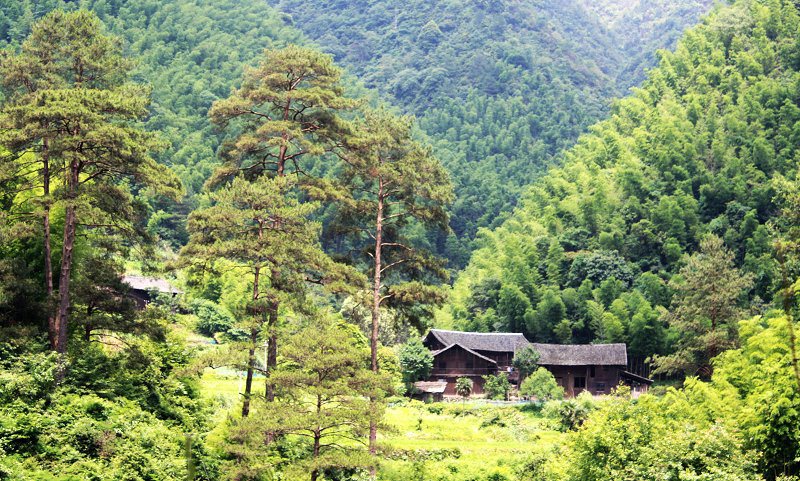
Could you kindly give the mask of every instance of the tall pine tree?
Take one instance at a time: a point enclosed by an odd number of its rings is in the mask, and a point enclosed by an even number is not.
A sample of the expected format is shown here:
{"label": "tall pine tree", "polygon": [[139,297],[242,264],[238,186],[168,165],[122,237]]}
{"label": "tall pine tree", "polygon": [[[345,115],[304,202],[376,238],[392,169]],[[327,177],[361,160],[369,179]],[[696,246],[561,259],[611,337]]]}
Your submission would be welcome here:
{"label": "tall pine tree", "polygon": [[[442,263],[417,245],[420,239],[413,236],[413,227],[448,229],[446,207],[452,199],[452,189],[447,173],[429,149],[412,138],[412,118],[395,116],[383,110],[366,111],[364,118],[357,122],[340,155],[343,162],[337,180],[340,209],[336,232],[350,235],[363,256],[356,261],[364,266],[371,279],[369,301],[372,320],[370,337],[372,370],[378,372],[378,344],[381,308],[386,305],[399,310],[442,301],[442,292],[434,284],[446,277]],[[370,427],[370,451],[374,454],[377,426],[374,421]]]}

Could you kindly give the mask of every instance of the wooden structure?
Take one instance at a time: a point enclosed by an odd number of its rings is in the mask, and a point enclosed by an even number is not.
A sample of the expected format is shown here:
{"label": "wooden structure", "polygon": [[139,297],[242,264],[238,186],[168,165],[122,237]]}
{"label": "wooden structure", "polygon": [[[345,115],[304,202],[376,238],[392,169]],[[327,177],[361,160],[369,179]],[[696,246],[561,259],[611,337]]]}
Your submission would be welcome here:
{"label": "wooden structure", "polygon": [[446,383],[444,395],[455,395],[455,380],[460,377],[469,377],[473,382],[473,394],[483,394],[484,375],[503,373],[508,376],[512,385],[519,385],[519,376],[512,366],[513,355],[522,347],[531,346],[540,354],[539,364],[551,372],[568,397],[573,397],[584,391],[599,395],[609,393],[617,384],[624,383],[630,385],[635,396],[645,391],[653,381],[627,371],[627,352],[625,344],[558,345],[554,344],[531,343],[520,333],[474,333],[433,329],[423,338],[423,344],[432,351],[434,358],[433,369],[428,381]]}
{"label": "wooden structure", "polygon": [[484,382],[482,376],[503,373],[507,374],[512,384],[518,382],[518,373],[514,371],[511,365],[515,352],[520,348],[530,344],[522,334],[504,333],[472,333],[432,329],[423,340],[423,344],[433,352],[434,358],[433,368],[429,381],[446,382],[445,395],[456,395],[455,382],[458,377],[469,377],[473,382],[473,394],[482,394]]}
{"label": "wooden structure", "polygon": [[414,384],[415,391],[412,394],[412,398],[421,400],[427,402],[437,402],[442,401],[445,390],[447,386],[447,382],[429,381],[419,381]]}
{"label": "wooden structure", "polygon": [[163,279],[141,276],[127,275],[122,278],[124,283],[128,284],[131,288],[129,294],[134,301],[139,309],[144,309],[153,299],[154,294],[167,294],[175,297],[183,292],[174,287],[167,281]]}
{"label": "wooden structure", "polygon": [[588,391],[595,395],[607,394],[621,382],[625,381],[622,375],[627,366],[627,352],[625,344],[608,344],[564,345],[532,343],[532,347],[540,353],[539,365],[548,369],[553,375],[558,383],[564,390],[567,397],[573,397],[584,391]]}

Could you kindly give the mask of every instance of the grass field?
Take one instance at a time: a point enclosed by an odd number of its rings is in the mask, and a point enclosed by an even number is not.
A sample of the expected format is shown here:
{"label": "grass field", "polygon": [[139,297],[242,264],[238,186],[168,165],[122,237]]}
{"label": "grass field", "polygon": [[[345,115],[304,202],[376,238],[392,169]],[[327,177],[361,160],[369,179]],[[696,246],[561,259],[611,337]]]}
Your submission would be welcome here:
{"label": "grass field", "polygon": [[[498,481],[519,479],[515,472],[519,465],[532,454],[550,448],[559,443],[563,435],[551,428],[546,420],[525,405],[499,405],[478,401],[425,404],[417,401],[398,400],[387,408],[383,427],[378,435],[382,454],[379,478],[386,481]],[[218,402],[221,417],[225,416],[228,410],[237,408],[241,381],[234,375],[221,375],[208,370],[203,378],[203,395]],[[256,381],[260,392],[262,379]]]}

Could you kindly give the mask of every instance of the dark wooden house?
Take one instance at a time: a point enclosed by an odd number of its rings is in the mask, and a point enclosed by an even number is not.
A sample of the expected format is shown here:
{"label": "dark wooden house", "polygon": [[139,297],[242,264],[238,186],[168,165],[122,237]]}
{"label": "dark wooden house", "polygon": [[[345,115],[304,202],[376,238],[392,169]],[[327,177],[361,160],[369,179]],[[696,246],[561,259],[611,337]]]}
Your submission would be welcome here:
{"label": "dark wooden house", "polygon": [[423,340],[423,344],[433,352],[434,358],[433,370],[429,380],[447,382],[444,395],[455,395],[455,380],[460,377],[469,377],[473,382],[473,394],[482,394],[484,382],[482,376],[500,372],[507,373],[512,384],[518,381],[517,373],[510,368],[516,350],[529,344],[522,334],[504,333],[473,333],[432,329]]}
{"label": "dark wooden house", "polygon": [[170,284],[167,280],[149,277],[132,275],[127,275],[122,278],[124,283],[128,284],[130,287],[129,295],[135,302],[139,309],[144,309],[153,299],[155,294],[166,294],[175,297],[183,292]]}
{"label": "dark wooden house", "polygon": [[623,383],[630,385],[635,395],[646,390],[652,381],[627,371],[627,352],[625,344],[566,345],[531,343],[521,334],[509,333],[474,333],[433,329],[423,338],[423,344],[431,350],[434,356],[433,370],[428,381],[446,382],[445,395],[455,395],[455,380],[460,377],[469,377],[474,382],[473,394],[483,394],[483,375],[503,373],[508,376],[512,384],[519,384],[519,374],[511,367],[515,352],[524,346],[531,346],[540,353],[539,364],[551,371],[569,398],[587,390],[593,394],[606,394],[618,384]]}

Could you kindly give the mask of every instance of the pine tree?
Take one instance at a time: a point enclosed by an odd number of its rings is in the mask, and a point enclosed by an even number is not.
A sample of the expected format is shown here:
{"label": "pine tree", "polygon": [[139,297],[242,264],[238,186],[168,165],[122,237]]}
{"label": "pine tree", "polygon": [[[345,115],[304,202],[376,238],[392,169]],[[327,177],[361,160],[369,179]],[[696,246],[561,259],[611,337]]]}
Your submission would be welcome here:
{"label": "pine tree", "polygon": [[1,141],[18,159],[25,153],[34,153],[41,166],[35,174],[45,191],[41,200],[45,249],[45,277],[48,291],[52,291],[49,239],[50,185],[53,181],[61,182],[59,199],[65,211],[61,260],[58,283],[57,304],[49,318],[52,348],[62,354],[66,353],[75,243],[78,230],[95,227],[131,229],[132,200],[121,180],[177,197],[180,192],[179,182],[167,168],[156,163],[149,154],[163,147],[151,134],[145,132],[139,123],[148,113],[149,100],[147,90],[127,81],[131,63],[122,56],[119,40],[104,33],[100,21],[94,14],[82,10],[69,13],[55,11],[36,24],[18,55],[4,54],[4,85],[12,94],[0,113]]}
{"label": "pine tree", "polygon": [[[275,325],[278,306],[282,304],[301,310],[305,304],[306,284],[309,280],[326,284],[335,289],[339,283],[358,282],[350,270],[334,262],[323,252],[319,243],[320,224],[309,219],[319,206],[314,203],[302,203],[293,195],[297,184],[289,177],[270,178],[263,176],[251,181],[239,176],[227,185],[210,194],[211,206],[194,212],[189,216],[188,225],[191,240],[180,253],[184,264],[207,264],[219,259],[226,259],[248,271],[252,277],[252,295],[245,308],[246,318],[239,326],[250,334],[247,345],[248,355],[245,368],[247,373],[242,414],[245,418],[249,413],[256,362],[255,352],[263,330],[266,325],[270,344],[277,338]],[[270,349],[265,374],[276,365],[275,349]],[[268,382],[266,396],[270,401],[275,396]]]}
{"label": "pine tree", "polygon": [[[370,305],[372,316],[370,339],[372,370],[378,372],[378,344],[381,310],[384,305],[400,309],[404,307],[438,302],[442,299],[440,290],[425,281],[443,278],[446,274],[440,262],[415,245],[408,234],[411,226],[447,229],[447,216],[445,208],[452,198],[452,189],[447,175],[443,167],[427,148],[415,141],[412,136],[412,119],[408,117],[397,117],[383,110],[365,112],[365,117],[356,124],[341,153],[343,164],[338,176],[338,200],[341,204],[338,222],[339,232],[351,235],[369,262],[368,270],[371,281]],[[370,451],[374,454],[377,425],[373,423],[370,428]]]}
{"label": "pine tree", "polygon": [[263,439],[275,434],[301,436],[309,441],[311,454],[308,458],[286,470],[291,479],[299,479],[301,472],[316,481],[326,469],[364,467],[372,463],[357,446],[363,442],[371,420],[378,418],[383,407],[370,402],[387,381],[370,371],[368,354],[352,336],[352,330],[329,318],[325,312],[315,316],[312,322],[288,338],[282,347],[279,366],[270,373],[271,382],[276,388],[277,402],[258,405],[252,420],[239,425],[241,437],[250,441],[244,451],[263,457]]}
{"label": "pine tree", "polygon": [[710,235],[701,242],[700,251],[689,257],[680,272],[683,282],[675,284],[676,293],[667,319],[669,324],[679,335],[674,354],[653,357],[654,373],[698,375],[705,379],[711,378],[712,370],[711,360],[719,354],[736,346],[738,337],[737,324],[746,313],[740,306],[741,297],[752,287],[752,275],[740,271],[734,267],[733,254],[727,249],[719,237]]}
{"label": "pine tree", "polygon": [[[208,114],[213,122],[236,133],[235,137],[226,143],[222,152],[226,162],[217,170],[209,181],[208,186],[218,186],[240,175],[249,180],[261,177],[285,177],[288,171],[295,174],[296,184],[316,192],[310,175],[314,161],[337,145],[347,130],[347,124],[340,115],[356,106],[356,101],[344,97],[340,79],[341,73],[329,56],[308,48],[290,46],[279,50],[266,50],[259,66],[245,70],[241,87],[233,91],[229,98],[215,102]],[[277,358],[277,328],[280,302],[276,297],[269,307],[268,370],[275,367]],[[254,271],[255,284],[259,284],[264,273],[270,277],[273,285],[280,286],[279,271]],[[267,397],[271,399],[275,396],[267,385]],[[279,221],[274,228],[280,229]]]}

